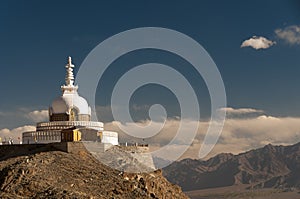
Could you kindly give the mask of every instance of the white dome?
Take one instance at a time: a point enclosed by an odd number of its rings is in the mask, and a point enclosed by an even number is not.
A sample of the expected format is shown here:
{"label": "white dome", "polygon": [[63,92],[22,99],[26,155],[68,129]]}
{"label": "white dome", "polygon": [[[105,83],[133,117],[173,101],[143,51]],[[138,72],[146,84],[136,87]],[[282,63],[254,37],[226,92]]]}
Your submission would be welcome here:
{"label": "white dome", "polygon": [[49,109],[49,115],[65,113],[70,114],[70,110],[74,108],[78,111],[75,112],[79,115],[91,115],[91,109],[88,104],[86,100],[83,97],[79,96],[77,92],[78,86],[74,86],[74,81],[73,68],[74,66],[71,61],[71,57],[69,57],[68,62],[66,66],[66,72],[65,85],[61,86],[62,92],[63,90],[63,94],[62,96],[55,99]]}
{"label": "white dome", "polygon": [[72,108],[76,108],[78,112],[78,114],[86,114],[91,115],[91,110],[87,102],[83,97],[79,96],[77,92],[73,93],[65,93],[61,96],[57,98],[53,101],[51,106],[50,109],[51,114],[65,113],[69,113],[69,112]]}

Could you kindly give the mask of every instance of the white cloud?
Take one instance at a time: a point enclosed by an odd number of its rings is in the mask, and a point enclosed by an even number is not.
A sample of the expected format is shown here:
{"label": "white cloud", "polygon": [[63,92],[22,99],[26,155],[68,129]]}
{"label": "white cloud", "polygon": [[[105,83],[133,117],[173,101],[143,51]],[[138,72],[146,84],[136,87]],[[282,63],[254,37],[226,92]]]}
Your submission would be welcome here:
{"label": "white cloud", "polygon": [[274,41],[268,40],[267,38],[260,36],[253,36],[253,37],[242,42],[244,43],[241,44],[241,48],[244,47],[251,47],[257,50],[260,49],[266,49],[276,44],[276,42]]}
{"label": "white cloud", "polygon": [[[264,145],[269,143],[276,144],[292,144],[300,141],[300,118],[294,117],[276,117],[266,115],[263,110],[248,108],[235,108],[227,107],[220,110],[232,114],[245,117],[231,118],[229,116],[226,120],[222,133],[218,142],[209,156],[210,157],[216,154],[225,152],[238,153],[255,148],[264,146]],[[120,142],[145,142],[150,144],[152,150],[154,150],[169,143],[174,136],[175,136],[180,124],[180,119],[168,119],[164,125],[164,128],[156,135],[148,139],[144,139],[144,140],[131,137],[120,131],[118,127],[118,122],[110,122],[105,124],[105,129],[110,130],[119,131]],[[187,135],[192,132],[192,127],[199,124],[199,128],[196,136],[191,146],[182,158],[198,158],[199,150],[209,125],[209,121],[199,121],[190,119],[185,121],[188,125],[186,125],[184,131]],[[20,138],[22,132],[35,130],[35,126],[24,126],[10,129],[6,128],[0,129],[0,136],[2,139],[12,137],[16,143],[19,136]],[[45,117],[46,110],[40,111],[32,111],[30,115],[37,120],[41,118]],[[185,140],[178,140],[178,142],[171,147],[183,147]],[[144,126],[150,122],[148,121],[141,121],[136,125]],[[153,121],[153,126],[161,126],[163,122]],[[135,125],[127,124],[128,128],[135,128]]]}
{"label": "white cloud", "polygon": [[48,120],[48,114],[47,110],[41,109],[35,109],[31,108],[17,108],[6,111],[0,111],[0,129],[7,128],[11,129],[15,128],[19,126],[28,125],[35,125],[36,122],[39,122]]}
{"label": "white cloud", "polygon": [[[283,144],[284,145],[300,142],[300,118],[294,117],[278,117],[263,115],[261,114],[255,117],[235,118],[230,118],[226,119],[223,130],[218,142],[213,149],[213,150],[208,157],[224,152],[237,154],[238,153],[255,148],[261,147],[269,143],[277,145]],[[164,129],[155,136],[149,139],[145,139],[145,142],[150,144],[152,150],[154,150],[169,143],[176,134],[180,121],[178,120],[169,119],[165,124]],[[184,121],[189,122],[191,126],[199,123],[199,129],[193,143],[186,153],[181,158],[198,158],[198,154],[209,124],[209,121],[200,122],[195,120]],[[140,140],[127,136],[119,130],[115,122],[105,123],[105,128],[109,130],[114,130],[120,132],[120,142],[130,141],[132,142]],[[244,109],[233,109],[227,108],[236,113],[261,113],[264,111],[250,108]],[[191,129],[185,129],[186,134],[190,133]],[[144,125],[147,121],[142,121],[140,125]],[[179,142],[176,147],[181,147]],[[158,121],[156,125],[162,125]]]}
{"label": "white cloud", "polygon": [[5,139],[12,138],[15,142],[16,144],[17,142],[19,137],[21,140],[22,136],[22,133],[28,131],[34,131],[36,130],[35,126],[26,125],[24,126],[18,127],[10,130],[10,129],[5,128],[0,130],[0,136],[3,142]]}
{"label": "white cloud", "polygon": [[34,110],[36,111],[29,112],[27,115],[27,117],[34,121],[35,122],[42,122],[48,120],[48,110]]}
{"label": "white cloud", "polygon": [[285,29],[276,29],[275,32],[278,38],[279,38],[285,41],[290,44],[300,44],[300,26],[294,25],[293,26],[289,26],[284,28]]}
{"label": "white cloud", "polygon": [[270,116],[262,115],[258,117],[257,118],[257,119],[266,120],[266,119],[270,120],[274,119],[272,120],[280,120],[278,118]]}
{"label": "white cloud", "polygon": [[231,107],[224,107],[226,108],[221,108],[218,110],[222,111],[226,111],[227,114],[242,114],[257,113],[263,113],[263,111],[261,110],[250,108],[240,108],[236,109]]}
{"label": "white cloud", "polygon": [[[30,111],[30,109],[26,108],[18,108],[20,109],[4,112],[0,112],[0,137],[2,138],[2,142],[6,137],[7,140],[10,136],[17,144],[19,138],[23,137],[22,136],[22,132],[31,131],[35,131],[36,127],[35,129],[34,123],[48,120],[48,110],[38,110]],[[20,127],[16,127],[17,124]],[[31,124],[29,125],[24,125],[26,124]]]}

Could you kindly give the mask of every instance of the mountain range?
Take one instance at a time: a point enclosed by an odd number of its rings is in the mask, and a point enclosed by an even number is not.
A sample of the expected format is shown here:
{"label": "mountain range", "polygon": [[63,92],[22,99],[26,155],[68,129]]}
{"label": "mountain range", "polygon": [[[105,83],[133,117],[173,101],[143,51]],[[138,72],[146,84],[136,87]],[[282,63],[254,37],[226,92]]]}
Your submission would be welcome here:
{"label": "mountain range", "polygon": [[223,153],[211,158],[207,160],[186,159],[175,162],[163,169],[163,175],[171,182],[180,186],[185,191],[198,190],[212,188],[225,187],[235,185],[249,185],[247,189],[256,188],[289,188],[296,187],[300,188],[300,143],[288,146],[275,146],[270,144],[258,149],[252,150],[236,155],[229,153]]}

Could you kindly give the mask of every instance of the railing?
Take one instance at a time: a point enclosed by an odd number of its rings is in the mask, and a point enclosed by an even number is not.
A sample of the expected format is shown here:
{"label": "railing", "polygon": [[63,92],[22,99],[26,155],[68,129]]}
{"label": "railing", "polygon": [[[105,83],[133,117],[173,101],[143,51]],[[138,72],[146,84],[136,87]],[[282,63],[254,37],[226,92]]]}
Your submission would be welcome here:
{"label": "railing", "polygon": [[148,144],[136,143],[130,143],[124,142],[126,143],[119,143],[120,146],[135,146],[144,147],[148,147],[149,145]]}
{"label": "railing", "polygon": [[54,122],[43,122],[37,123],[37,128],[40,127],[44,127],[61,126],[87,126],[102,127],[104,126],[102,122],[85,121],[54,121],[56,122],[52,121]]}

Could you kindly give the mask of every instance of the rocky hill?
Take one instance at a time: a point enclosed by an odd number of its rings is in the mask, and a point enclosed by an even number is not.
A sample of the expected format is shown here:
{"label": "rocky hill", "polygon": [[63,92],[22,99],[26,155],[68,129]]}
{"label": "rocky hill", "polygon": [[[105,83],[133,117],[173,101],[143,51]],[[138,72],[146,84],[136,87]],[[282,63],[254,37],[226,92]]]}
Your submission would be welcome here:
{"label": "rocky hill", "polygon": [[160,170],[147,174],[143,173],[139,174],[124,173],[110,168],[102,164],[87,152],[81,151],[76,154],[63,152],[54,150],[49,152],[32,151],[26,155],[15,155],[18,153],[11,153],[9,156],[1,154],[0,159],[0,198],[93,198],[184,198],[188,198],[182,192],[179,187],[168,182],[162,175]]}
{"label": "rocky hill", "polygon": [[234,185],[249,185],[249,188],[269,188],[300,187],[300,143],[290,146],[280,146],[266,145],[265,147],[236,155],[230,154],[220,154],[206,161],[187,159],[174,163],[164,169],[164,175],[169,181],[179,185],[185,191],[229,186]]}

